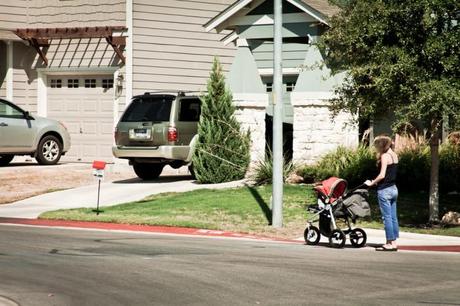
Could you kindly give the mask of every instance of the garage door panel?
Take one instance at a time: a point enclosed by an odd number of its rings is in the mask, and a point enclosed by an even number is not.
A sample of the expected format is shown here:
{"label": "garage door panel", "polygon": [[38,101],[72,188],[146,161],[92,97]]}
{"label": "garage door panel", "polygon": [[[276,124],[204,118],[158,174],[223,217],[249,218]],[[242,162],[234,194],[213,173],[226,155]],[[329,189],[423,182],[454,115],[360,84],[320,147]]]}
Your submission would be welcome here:
{"label": "garage door panel", "polygon": [[[62,160],[73,161],[91,161],[97,159],[111,161],[113,157],[111,151],[113,139],[113,88],[102,88],[102,79],[110,79],[113,77],[109,75],[99,76],[90,75],[86,76],[48,76],[48,117],[54,118],[61,121],[66,125],[71,136],[72,144],[71,149]],[[90,80],[96,80],[96,84],[91,88],[86,87],[88,78]],[[53,78],[55,84],[60,83],[62,88],[51,87]],[[69,83],[77,83],[78,88],[71,87],[67,87]]]}

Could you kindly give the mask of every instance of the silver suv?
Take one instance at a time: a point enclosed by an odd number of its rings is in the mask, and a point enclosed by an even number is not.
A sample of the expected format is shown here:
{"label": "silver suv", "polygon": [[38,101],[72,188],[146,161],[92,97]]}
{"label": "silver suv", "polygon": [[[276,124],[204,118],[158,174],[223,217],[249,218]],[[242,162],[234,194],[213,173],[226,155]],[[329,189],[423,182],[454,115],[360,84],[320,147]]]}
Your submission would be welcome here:
{"label": "silver suv", "polygon": [[129,160],[137,176],[145,180],[155,179],[160,175],[165,165],[177,168],[188,165],[192,172],[190,165],[196,142],[198,140],[197,129],[201,111],[201,102],[198,96],[187,96],[182,91],[177,94],[147,93],[133,97],[132,101],[125,111],[115,129],[115,145],[112,150],[115,157]]}
{"label": "silver suv", "polygon": [[0,166],[4,166],[10,163],[15,155],[30,155],[36,159],[39,164],[46,165],[52,165],[57,163],[60,159],[70,148],[70,136],[65,127],[60,122],[51,119],[34,116],[12,103],[4,99],[0,99]]}

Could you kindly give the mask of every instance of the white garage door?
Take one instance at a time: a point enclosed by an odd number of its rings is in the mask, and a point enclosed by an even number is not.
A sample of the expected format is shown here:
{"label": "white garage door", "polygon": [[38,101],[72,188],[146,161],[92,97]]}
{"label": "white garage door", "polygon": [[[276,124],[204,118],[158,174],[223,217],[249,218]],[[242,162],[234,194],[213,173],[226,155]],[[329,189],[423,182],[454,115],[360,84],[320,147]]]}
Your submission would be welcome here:
{"label": "white garage door", "polygon": [[100,160],[111,161],[112,157],[111,148],[113,140],[113,75],[102,75],[98,76],[90,75],[85,76],[48,76],[48,87],[47,92],[48,110],[47,108],[48,117],[59,120],[64,123],[69,131],[71,137],[72,145],[71,149],[62,160],[69,161],[80,161],[89,162],[95,160]]}

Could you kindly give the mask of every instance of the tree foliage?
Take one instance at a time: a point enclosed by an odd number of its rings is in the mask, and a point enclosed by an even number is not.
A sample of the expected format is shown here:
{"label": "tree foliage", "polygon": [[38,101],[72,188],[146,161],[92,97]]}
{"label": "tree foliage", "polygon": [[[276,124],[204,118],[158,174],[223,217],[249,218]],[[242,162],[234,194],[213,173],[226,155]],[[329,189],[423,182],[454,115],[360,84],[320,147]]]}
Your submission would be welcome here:
{"label": "tree foliage", "polygon": [[[454,122],[459,122],[460,116],[460,42],[460,0],[353,0],[345,1],[338,3],[342,11],[331,19],[330,28],[324,35],[320,46],[326,55],[326,63],[334,72],[347,71],[348,75],[343,85],[337,89],[337,98],[332,101],[332,108],[336,113],[344,108],[361,117],[376,118],[387,115],[389,111],[394,112],[396,120],[393,128],[398,129],[415,121],[423,123],[432,140],[432,186],[433,197],[437,191],[437,173],[438,135],[443,119],[449,118]],[[429,218],[436,219],[436,210]]]}
{"label": "tree foliage", "polygon": [[226,86],[221,64],[215,57],[207,86],[207,94],[202,97],[201,115],[198,130],[199,139],[192,162],[197,180],[201,183],[218,183],[242,179],[245,175],[249,164],[250,156],[250,137],[249,132],[245,133],[241,132],[241,126],[234,116],[235,110],[232,100],[232,95]]}

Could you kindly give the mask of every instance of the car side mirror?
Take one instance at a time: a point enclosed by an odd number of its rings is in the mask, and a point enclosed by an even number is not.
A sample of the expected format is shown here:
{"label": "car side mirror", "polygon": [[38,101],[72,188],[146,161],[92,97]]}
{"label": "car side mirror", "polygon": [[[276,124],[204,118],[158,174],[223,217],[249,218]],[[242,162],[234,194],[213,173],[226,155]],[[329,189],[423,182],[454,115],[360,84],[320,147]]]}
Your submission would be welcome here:
{"label": "car side mirror", "polygon": [[30,112],[26,111],[25,113],[24,111],[24,118],[27,120],[33,120],[35,119],[31,116]]}

